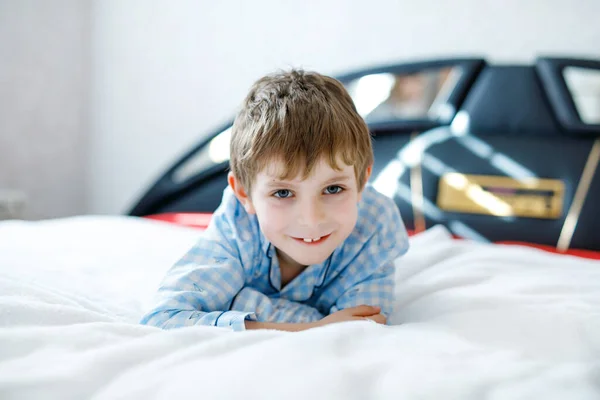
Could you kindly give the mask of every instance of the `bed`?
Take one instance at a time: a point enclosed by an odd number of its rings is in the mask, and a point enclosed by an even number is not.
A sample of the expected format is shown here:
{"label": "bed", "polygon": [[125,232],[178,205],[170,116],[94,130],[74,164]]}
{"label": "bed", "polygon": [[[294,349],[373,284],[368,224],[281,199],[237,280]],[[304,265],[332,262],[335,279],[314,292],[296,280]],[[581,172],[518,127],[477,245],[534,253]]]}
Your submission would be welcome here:
{"label": "bed", "polygon": [[166,331],[137,324],[165,270],[197,239],[198,229],[133,217],[81,217],[41,222],[8,221],[0,224],[0,399],[235,398],[304,398],[532,399],[597,399],[600,393],[600,262],[521,246],[488,244],[453,238],[446,228],[438,225],[411,237],[411,249],[397,264],[397,305],[389,327],[366,322],[344,323],[299,333],[269,331],[236,333],[217,328],[203,327]]}
{"label": "bed", "polygon": [[[297,333],[270,331],[232,332],[214,327],[193,327],[166,331],[138,324],[166,270],[198,239],[218,201],[226,173],[227,125],[192,149],[159,178],[126,216],[86,216],[40,221],[0,221],[0,399],[324,398],[376,399],[600,399],[600,236],[597,232],[600,185],[596,172],[600,150],[600,108],[582,109],[564,75],[569,67],[598,71],[598,61],[542,58],[533,65],[496,66],[479,59],[441,60],[371,69],[339,77],[356,96],[385,82],[388,97],[371,104],[355,98],[373,133],[376,162],[372,184],[395,200],[411,233],[409,253],[396,261],[396,305],[387,327],[366,321],[342,323]],[[413,88],[419,80],[429,99],[408,99],[399,82]]]}

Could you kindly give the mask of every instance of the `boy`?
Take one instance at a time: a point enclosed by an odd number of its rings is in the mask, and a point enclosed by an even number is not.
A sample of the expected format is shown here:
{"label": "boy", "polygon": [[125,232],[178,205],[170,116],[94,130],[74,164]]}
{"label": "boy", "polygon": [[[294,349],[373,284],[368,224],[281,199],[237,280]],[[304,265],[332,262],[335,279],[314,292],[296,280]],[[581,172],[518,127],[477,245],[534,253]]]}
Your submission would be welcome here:
{"label": "boy", "polygon": [[395,203],[366,185],[371,173],[373,158],[370,134],[346,90],[338,80],[315,73],[295,70],[263,77],[253,85],[233,125],[231,138],[229,185],[203,237],[168,273],[159,289],[157,306],[143,318],[141,323],[166,328],[199,325],[225,327],[238,331],[246,329],[271,329],[298,331],[335,322],[366,319],[385,324],[392,310],[394,299],[394,260],[408,249],[407,234]]}

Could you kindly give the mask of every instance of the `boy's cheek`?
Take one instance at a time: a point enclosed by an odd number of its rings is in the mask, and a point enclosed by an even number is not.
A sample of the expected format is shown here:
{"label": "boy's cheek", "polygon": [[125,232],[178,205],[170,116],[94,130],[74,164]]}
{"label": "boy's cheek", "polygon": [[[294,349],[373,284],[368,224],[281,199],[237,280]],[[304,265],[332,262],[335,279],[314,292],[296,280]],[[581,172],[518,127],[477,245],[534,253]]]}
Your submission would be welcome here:
{"label": "boy's cheek", "polygon": [[274,231],[278,230],[281,226],[285,225],[286,218],[285,214],[282,214],[279,210],[275,209],[261,209],[256,213],[259,224],[263,229],[270,231]]}

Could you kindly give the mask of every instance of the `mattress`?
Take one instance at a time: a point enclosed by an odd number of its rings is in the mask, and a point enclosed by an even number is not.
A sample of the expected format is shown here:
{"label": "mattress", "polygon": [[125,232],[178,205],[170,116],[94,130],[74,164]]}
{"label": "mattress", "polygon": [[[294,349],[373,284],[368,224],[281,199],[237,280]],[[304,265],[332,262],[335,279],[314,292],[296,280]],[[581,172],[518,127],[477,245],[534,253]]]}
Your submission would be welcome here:
{"label": "mattress", "polygon": [[397,261],[396,307],[387,327],[365,321],[341,323],[297,333],[273,331],[233,332],[215,327],[191,327],[166,331],[137,324],[165,272],[198,238],[199,230],[137,217],[93,217],[89,216],[33,222],[9,221],[0,223],[0,399],[156,399],[217,398],[304,399],[309,398],[382,399],[600,399],[600,261],[554,254],[533,248],[457,240],[441,225],[412,236],[410,251]]}

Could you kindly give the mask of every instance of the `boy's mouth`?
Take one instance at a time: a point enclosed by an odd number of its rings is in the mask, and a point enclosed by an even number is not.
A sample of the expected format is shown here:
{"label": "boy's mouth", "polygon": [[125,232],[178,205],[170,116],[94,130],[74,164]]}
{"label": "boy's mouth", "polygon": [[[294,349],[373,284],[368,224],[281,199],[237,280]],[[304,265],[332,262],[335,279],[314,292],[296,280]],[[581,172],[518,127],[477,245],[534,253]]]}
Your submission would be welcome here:
{"label": "boy's mouth", "polygon": [[331,234],[327,234],[327,235],[319,237],[313,238],[301,238],[293,237],[293,239],[304,244],[311,245],[319,244],[320,243],[326,240]]}

